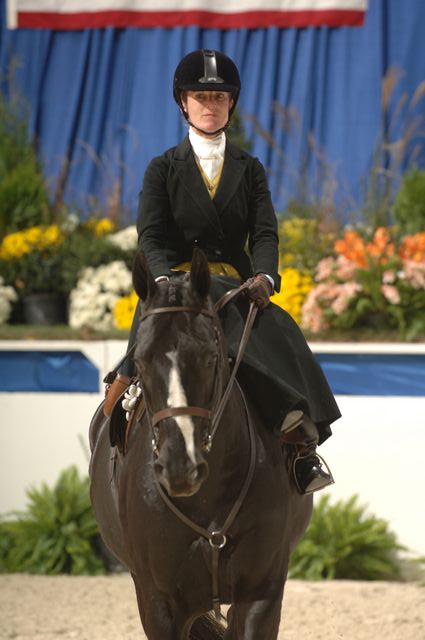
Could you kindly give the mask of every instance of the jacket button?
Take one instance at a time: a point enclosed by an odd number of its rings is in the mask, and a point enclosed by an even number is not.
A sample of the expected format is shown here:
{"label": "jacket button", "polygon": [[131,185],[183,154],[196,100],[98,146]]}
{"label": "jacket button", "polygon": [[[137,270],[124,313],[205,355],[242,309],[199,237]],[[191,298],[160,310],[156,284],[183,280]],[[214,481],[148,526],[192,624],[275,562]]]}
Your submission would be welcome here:
{"label": "jacket button", "polygon": [[215,253],[217,256],[221,256],[222,254],[222,252],[221,251],[217,249],[216,251],[215,249]]}

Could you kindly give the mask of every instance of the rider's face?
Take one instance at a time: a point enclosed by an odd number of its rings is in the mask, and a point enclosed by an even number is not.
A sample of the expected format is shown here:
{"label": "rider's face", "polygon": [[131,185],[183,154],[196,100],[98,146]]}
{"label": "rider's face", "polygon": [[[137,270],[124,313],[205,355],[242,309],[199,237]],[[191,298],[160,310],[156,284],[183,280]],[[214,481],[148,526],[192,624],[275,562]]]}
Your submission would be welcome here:
{"label": "rider's face", "polygon": [[[233,99],[229,92],[211,91],[184,91],[181,96],[183,106],[188,116],[189,121],[196,127],[208,133],[216,131],[224,127],[227,123],[229,116],[229,111],[233,104]],[[201,131],[198,132],[202,135]]]}

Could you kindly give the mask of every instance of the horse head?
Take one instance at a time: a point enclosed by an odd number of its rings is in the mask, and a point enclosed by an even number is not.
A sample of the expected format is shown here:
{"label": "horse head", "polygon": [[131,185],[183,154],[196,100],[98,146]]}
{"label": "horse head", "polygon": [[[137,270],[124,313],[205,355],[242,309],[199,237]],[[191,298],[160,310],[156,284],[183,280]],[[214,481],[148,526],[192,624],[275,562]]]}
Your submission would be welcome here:
{"label": "horse head", "polygon": [[170,496],[181,497],[194,495],[208,476],[209,470],[206,456],[211,442],[211,419],[221,391],[221,370],[225,361],[220,326],[209,297],[210,277],[207,260],[203,252],[196,250],[193,256],[191,274],[172,276],[168,282],[155,282],[142,252],[137,254],[133,269],[133,282],[136,292],[141,300],[141,319],[134,358],[138,376],[143,385],[147,414],[151,427],[155,454],[154,469],[158,482],[164,487]]}

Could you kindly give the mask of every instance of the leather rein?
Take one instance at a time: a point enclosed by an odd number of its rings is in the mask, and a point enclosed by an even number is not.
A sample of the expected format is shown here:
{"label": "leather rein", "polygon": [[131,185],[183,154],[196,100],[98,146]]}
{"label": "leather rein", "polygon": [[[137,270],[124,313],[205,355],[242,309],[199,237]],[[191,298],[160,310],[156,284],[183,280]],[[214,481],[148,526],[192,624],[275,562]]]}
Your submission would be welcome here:
{"label": "leather rein", "polygon": [[[222,527],[210,530],[199,525],[186,516],[172,501],[166,493],[154,474],[159,493],[163,501],[179,520],[208,541],[211,547],[212,577],[212,602],[215,615],[217,619],[222,618],[219,594],[219,564],[220,552],[225,546],[227,542],[227,533],[239,512],[249,488],[254,474],[256,457],[256,445],[254,429],[244,395],[239,385],[236,381],[243,403],[247,420],[250,448],[250,456],[248,470],[239,494]],[[146,406],[146,413],[152,432],[155,425],[166,418],[186,415],[203,418],[211,421],[211,426],[207,450],[209,451],[215,434],[235,383],[236,375],[248,341],[258,308],[251,300],[234,365],[225,389],[213,410],[195,406],[175,407],[168,407],[158,411],[151,415]],[[232,289],[222,296],[214,306],[213,310],[188,306],[160,307],[142,312],[141,321],[148,317],[160,314],[185,312],[205,315],[215,322],[217,313],[229,302],[247,288],[244,284],[236,289]],[[155,452],[157,446],[155,436],[153,432],[153,447]]]}

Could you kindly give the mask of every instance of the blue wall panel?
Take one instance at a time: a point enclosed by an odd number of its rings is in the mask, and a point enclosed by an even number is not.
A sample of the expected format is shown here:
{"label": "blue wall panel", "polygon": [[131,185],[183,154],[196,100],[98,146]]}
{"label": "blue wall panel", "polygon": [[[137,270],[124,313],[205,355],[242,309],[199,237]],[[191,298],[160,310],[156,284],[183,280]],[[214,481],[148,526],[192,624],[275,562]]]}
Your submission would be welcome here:
{"label": "blue wall panel", "polygon": [[[309,190],[336,189],[341,218],[347,208],[356,209],[382,133],[390,128],[393,141],[398,138],[415,115],[424,114],[423,99],[410,111],[413,93],[425,76],[425,59],[423,29],[425,22],[425,2],[421,0],[370,0],[365,25],[359,28],[251,29],[221,30],[192,27],[141,29],[137,28],[55,32],[44,30],[7,31],[4,26],[5,0],[0,0],[0,61],[4,91],[11,90],[5,78],[12,60],[17,60],[16,83],[32,106],[31,128],[37,137],[49,184],[54,192],[66,156],[70,163],[65,188],[65,201],[85,208],[91,196],[104,201],[117,181],[122,184],[121,203],[130,220],[135,217],[138,193],[146,165],[151,158],[179,141],[185,133],[185,128],[172,97],[172,76],[177,62],[187,52],[199,47],[218,48],[232,56],[240,68],[243,86],[239,104],[254,151],[269,170],[271,191],[278,213],[292,196],[297,196],[305,174]],[[384,74],[392,67],[398,67],[400,76],[383,118],[381,87]],[[423,138],[419,129],[406,150],[402,169],[416,144],[416,164],[425,165]],[[377,163],[389,169],[392,162],[381,150]],[[294,118],[282,118],[282,107],[290,107]],[[398,100],[404,92],[407,98],[404,107],[398,112]],[[326,158],[326,176],[319,156]],[[314,140],[314,150],[307,140]]]}

